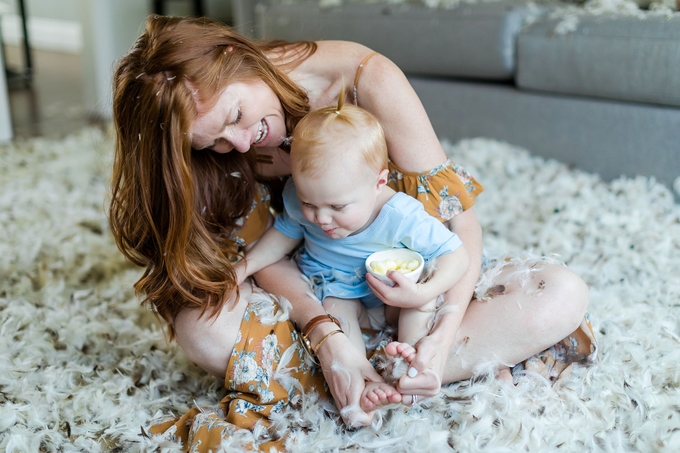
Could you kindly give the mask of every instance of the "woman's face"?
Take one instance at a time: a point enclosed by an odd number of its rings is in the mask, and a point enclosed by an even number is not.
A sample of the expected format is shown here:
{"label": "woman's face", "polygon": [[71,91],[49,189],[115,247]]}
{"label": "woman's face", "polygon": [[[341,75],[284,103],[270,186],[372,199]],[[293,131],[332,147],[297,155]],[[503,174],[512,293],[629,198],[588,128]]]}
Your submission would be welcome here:
{"label": "woman's face", "polygon": [[221,153],[227,153],[234,150],[244,153],[248,151],[251,146],[260,147],[278,147],[282,142],[286,134],[283,108],[280,101],[274,92],[267,84],[260,80],[245,82],[235,82],[228,85],[221,94],[216,104],[209,110],[201,112],[191,128],[191,141],[194,149],[209,149]]}

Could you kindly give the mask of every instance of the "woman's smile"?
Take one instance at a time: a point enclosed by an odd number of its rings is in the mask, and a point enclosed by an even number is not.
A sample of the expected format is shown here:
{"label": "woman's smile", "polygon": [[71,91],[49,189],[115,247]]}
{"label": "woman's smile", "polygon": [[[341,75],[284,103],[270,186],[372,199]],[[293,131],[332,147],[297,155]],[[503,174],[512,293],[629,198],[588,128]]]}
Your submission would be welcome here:
{"label": "woman's smile", "polygon": [[260,122],[256,136],[256,137],[255,141],[250,145],[254,146],[257,145],[265,140],[267,137],[269,130],[267,123],[264,118],[260,121]]}

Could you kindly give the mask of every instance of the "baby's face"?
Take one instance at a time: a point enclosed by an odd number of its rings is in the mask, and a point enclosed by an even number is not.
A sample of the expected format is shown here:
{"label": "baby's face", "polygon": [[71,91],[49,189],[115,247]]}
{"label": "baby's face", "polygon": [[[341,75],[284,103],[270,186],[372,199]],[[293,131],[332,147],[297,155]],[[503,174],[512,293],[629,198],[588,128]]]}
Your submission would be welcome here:
{"label": "baby's face", "polygon": [[301,202],[303,214],[308,221],[312,222],[321,228],[328,237],[335,239],[344,238],[361,231],[369,225],[379,213],[380,209],[377,205],[377,199],[382,187],[378,187],[378,174],[373,179],[367,171],[357,171],[350,165],[339,168],[332,168],[315,177],[298,174],[293,167],[293,176],[297,190],[297,194]]}

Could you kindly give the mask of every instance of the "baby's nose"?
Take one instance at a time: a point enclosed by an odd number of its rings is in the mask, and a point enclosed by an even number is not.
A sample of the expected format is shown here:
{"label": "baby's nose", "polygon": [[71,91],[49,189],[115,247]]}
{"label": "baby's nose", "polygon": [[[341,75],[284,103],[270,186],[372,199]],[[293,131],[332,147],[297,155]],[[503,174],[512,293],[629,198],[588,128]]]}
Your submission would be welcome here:
{"label": "baby's nose", "polygon": [[317,212],[316,217],[317,223],[320,225],[326,225],[331,223],[331,218],[330,216],[326,214],[321,212]]}

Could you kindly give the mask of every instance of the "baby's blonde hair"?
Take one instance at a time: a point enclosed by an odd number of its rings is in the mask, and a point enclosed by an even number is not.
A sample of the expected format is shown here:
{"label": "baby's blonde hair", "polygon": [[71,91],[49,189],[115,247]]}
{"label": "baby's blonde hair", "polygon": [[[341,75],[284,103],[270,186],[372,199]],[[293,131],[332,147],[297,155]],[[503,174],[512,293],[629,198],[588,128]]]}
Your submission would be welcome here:
{"label": "baby's blonde hair", "polygon": [[317,176],[339,157],[345,165],[355,164],[373,171],[377,174],[388,166],[388,154],[384,131],[376,117],[364,109],[351,104],[345,104],[346,94],[343,83],[336,106],[330,106],[311,111],[300,120],[293,133],[291,147],[291,165],[301,174]]}

